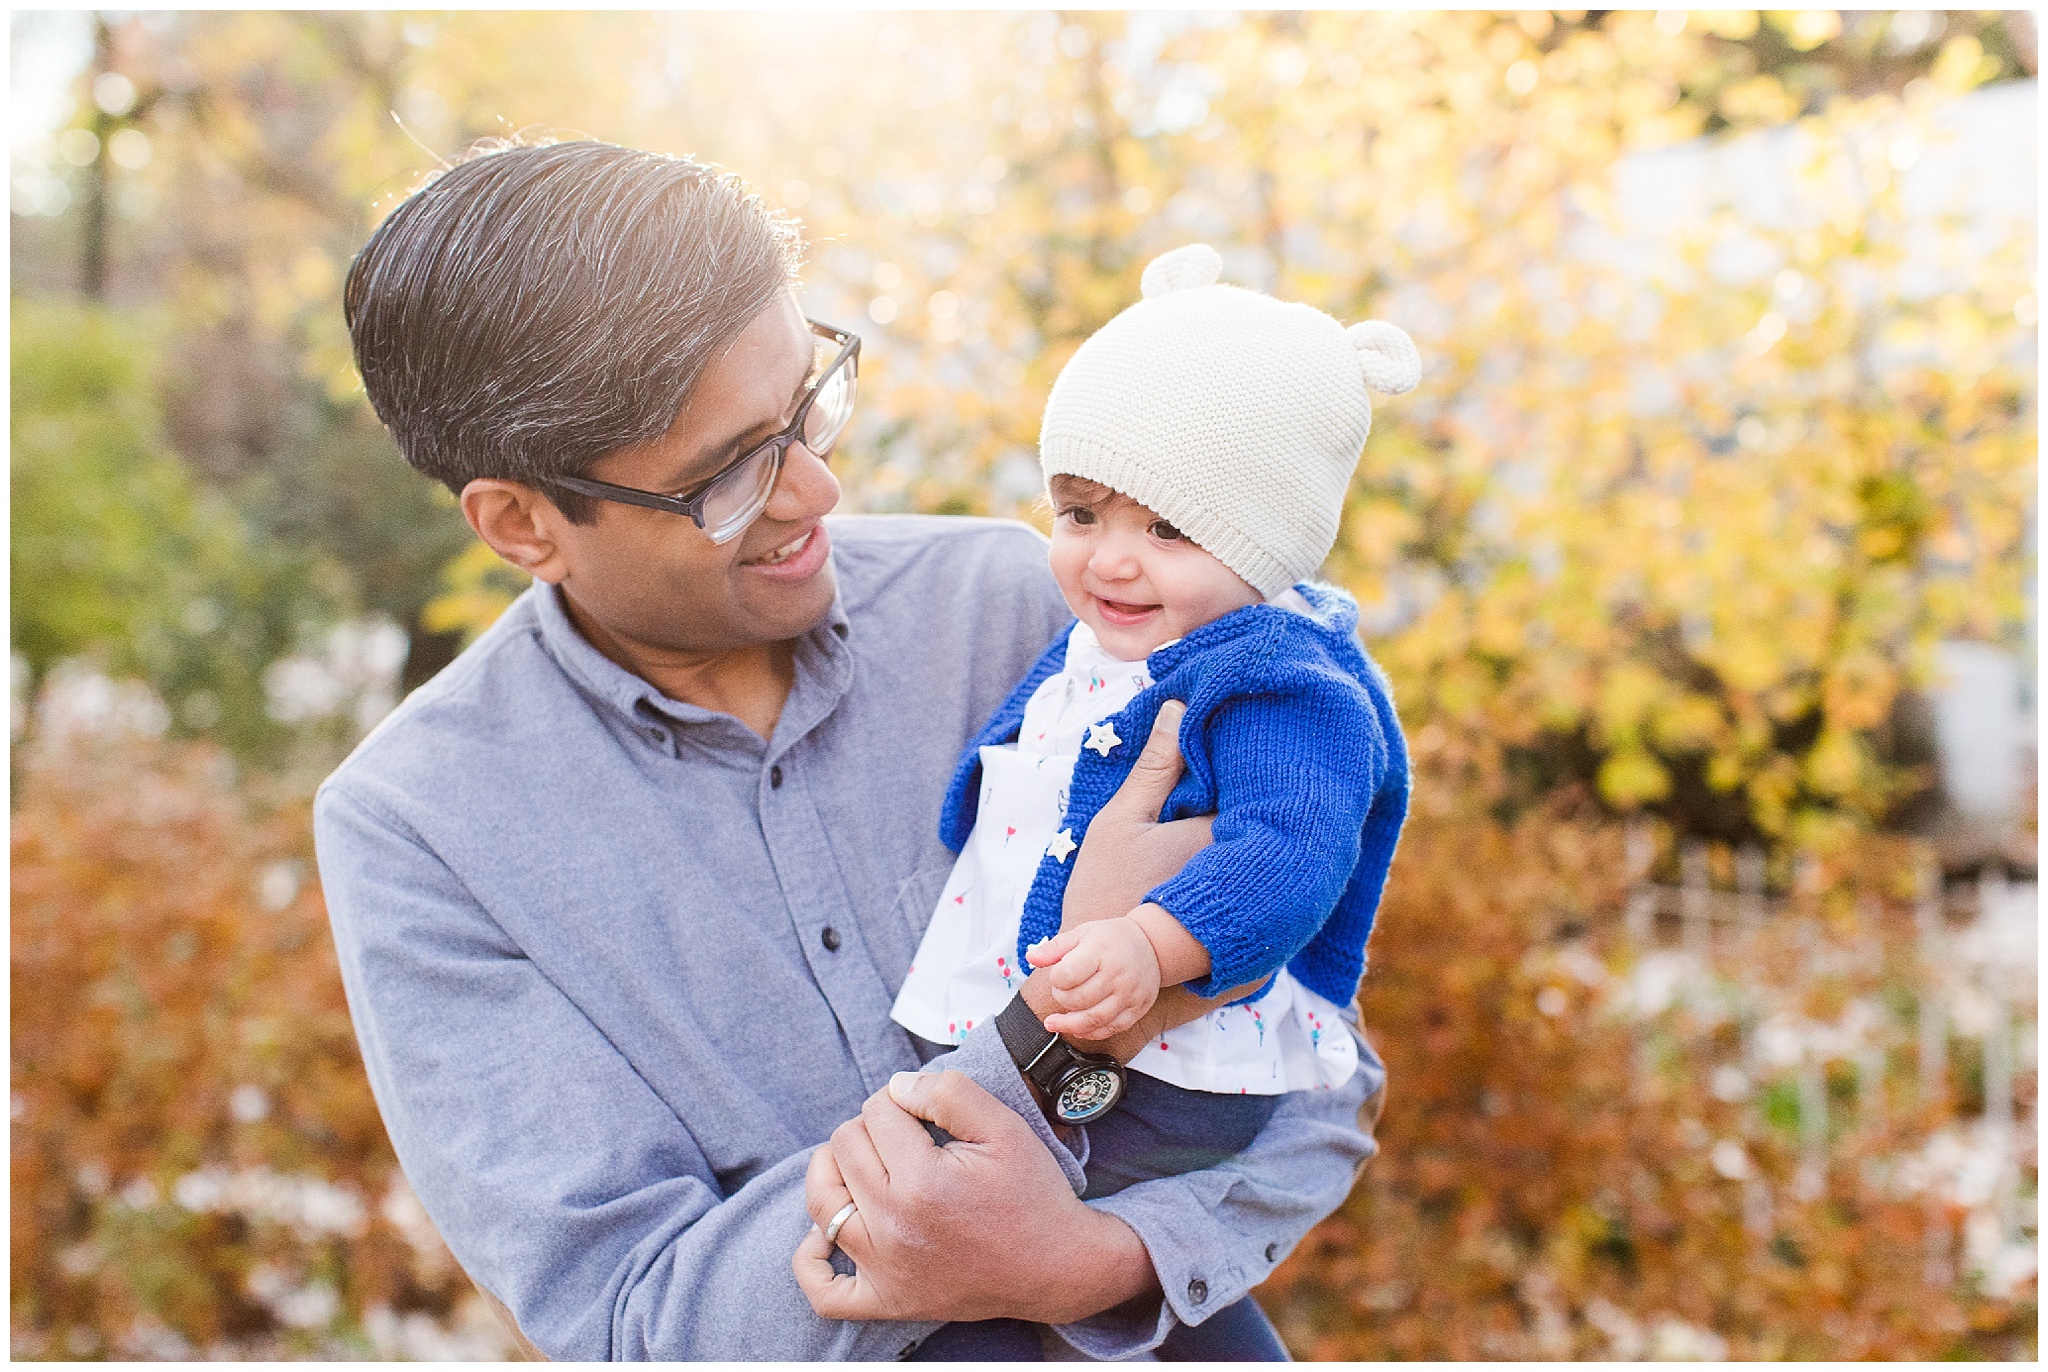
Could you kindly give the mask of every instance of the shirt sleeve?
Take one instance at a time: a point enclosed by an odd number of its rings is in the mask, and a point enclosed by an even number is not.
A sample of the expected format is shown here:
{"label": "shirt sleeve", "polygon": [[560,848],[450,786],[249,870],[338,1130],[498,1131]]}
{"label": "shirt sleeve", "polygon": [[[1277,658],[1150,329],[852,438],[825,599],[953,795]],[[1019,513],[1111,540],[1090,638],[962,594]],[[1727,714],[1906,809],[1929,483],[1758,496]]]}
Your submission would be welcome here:
{"label": "shirt sleeve", "polygon": [[1362,830],[1387,767],[1387,745],[1370,703],[1340,683],[1310,680],[1300,689],[1264,692],[1230,699],[1209,718],[1203,730],[1216,778],[1217,806],[1213,843],[1147,895],[1185,927],[1210,955],[1211,972],[1186,986],[1203,997],[1274,974],[1305,947],[1334,909],[1358,865]]}
{"label": "shirt sleeve", "polygon": [[971,1031],[956,1048],[942,1051],[924,1063],[921,1072],[961,1071],[1022,1117],[1058,1162],[1066,1179],[1077,1195],[1085,1189],[1086,1137],[1084,1130],[1076,1135],[1078,1151],[1068,1148],[1053,1131],[990,1019]]}
{"label": "shirt sleeve", "polygon": [[551,1358],[585,1360],[860,1360],[896,1358],[937,1324],[829,1321],[816,1317],[791,1274],[790,1258],[811,1224],[802,1200],[810,1147],[800,1146],[726,1195],[682,1121],[617,1049],[505,934],[442,861],[405,825],[331,785],[316,803],[315,828],[320,867],[347,995],[374,1094],[406,1175],[464,1270],[510,1310],[526,1337]]}
{"label": "shirt sleeve", "polygon": [[1344,1202],[1363,1164],[1378,1151],[1372,1131],[1386,1075],[1380,1059],[1347,1018],[1347,1026],[1359,1042],[1359,1069],[1341,1088],[1289,1093],[1249,1148],[1216,1167],[1138,1184],[1090,1204],[1127,1222],[1145,1245],[1162,1288],[1163,1301],[1137,1310],[1123,1306],[1056,1330],[1074,1349],[1099,1360],[1123,1359],[1156,1347],[1177,1322],[1194,1325],[1246,1295],[1272,1271],[1314,1226]]}
{"label": "shirt sleeve", "polygon": [[[811,1224],[802,1199],[810,1148],[800,1145],[727,1195],[683,1123],[616,1048],[505,934],[443,862],[405,824],[332,785],[316,803],[315,828],[322,879],[357,1037],[385,1125],[410,1182],[465,1271],[508,1308],[527,1338],[554,1360],[873,1360],[898,1358],[939,1325],[934,1322],[839,1322],[816,1317],[790,1273],[790,1257]],[[1154,1347],[1178,1319],[1194,1324],[1247,1289],[1347,1192],[1355,1165],[1373,1150],[1355,1115],[1380,1069],[1367,1049],[1354,1079],[1336,1091],[1290,1095],[1249,1150],[1216,1169],[1139,1185],[1095,1204],[1127,1221],[1147,1248],[1167,1299],[1137,1316],[1124,1307],[1060,1329],[1074,1347],[1095,1357],[1124,1357]],[[1085,1159],[1054,1137],[990,1025],[926,1067],[960,1069],[1027,1119],[1078,1191]]]}

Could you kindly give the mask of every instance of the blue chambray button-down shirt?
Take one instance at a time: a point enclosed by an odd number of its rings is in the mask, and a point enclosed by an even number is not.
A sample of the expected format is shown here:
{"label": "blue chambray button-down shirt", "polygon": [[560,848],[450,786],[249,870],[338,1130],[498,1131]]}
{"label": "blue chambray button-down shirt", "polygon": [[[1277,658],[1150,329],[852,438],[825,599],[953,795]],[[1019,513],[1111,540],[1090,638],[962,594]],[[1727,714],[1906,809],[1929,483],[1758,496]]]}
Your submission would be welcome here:
{"label": "blue chambray button-down shirt", "polygon": [[[349,1002],[376,1098],[406,1174],[458,1259],[550,1357],[583,1359],[896,1358],[936,1325],[820,1320],[795,1285],[789,1258],[810,1224],[801,1196],[808,1153],[895,1073],[928,1057],[888,1013],[952,860],[937,838],[938,804],[960,749],[1069,617],[1047,570],[1044,539],[1019,523],[904,516],[828,520],[841,590],[828,619],[796,641],[794,688],[768,741],[733,718],[674,701],[596,652],[572,627],[552,589],[536,585],[451,666],[408,698],[323,785],[314,810],[319,863]],[[1059,1331],[1093,1357],[1128,1357],[1245,1293],[1344,1195],[1373,1144],[1357,1116],[1382,1079],[1378,1060],[1362,1046],[1363,1070],[1342,1090],[1289,1096],[1252,1148],[1217,1168],[1136,1186],[1095,1204],[1127,1221],[1147,1247],[1167,1298],[1154,1310],[1101,1315]],[[1077,1186],[1081,1167],[1046,1127],[990,1025],[932,1064],[962,1069],[1029,1121]]]}

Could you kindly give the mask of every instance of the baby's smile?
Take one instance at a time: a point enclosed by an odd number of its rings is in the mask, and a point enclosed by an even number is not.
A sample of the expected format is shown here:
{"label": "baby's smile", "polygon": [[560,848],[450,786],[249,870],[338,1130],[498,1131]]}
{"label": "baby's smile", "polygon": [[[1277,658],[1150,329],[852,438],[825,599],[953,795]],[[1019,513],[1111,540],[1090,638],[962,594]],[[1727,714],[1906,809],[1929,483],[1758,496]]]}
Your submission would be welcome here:
{"label": "baby's smile", "polygon": [[1144,505],[1094,482],[1059,474],[1050,483],[1057,514],[1052,540],[1051,567],[1071,610],[1093,631],[1104,649],[1123,661],[1141,661],[1161,647],[1240,607],[1261,602],[1261,597],[1242,578]]}
{"label": "baby's smile", "polygon": [[1134,604],[1091,595],[1098,613],[1105,622],[1120,627],[1136,627],[1142,624],[1150,617],[1160,613],[1162,607],[1157,604]]}

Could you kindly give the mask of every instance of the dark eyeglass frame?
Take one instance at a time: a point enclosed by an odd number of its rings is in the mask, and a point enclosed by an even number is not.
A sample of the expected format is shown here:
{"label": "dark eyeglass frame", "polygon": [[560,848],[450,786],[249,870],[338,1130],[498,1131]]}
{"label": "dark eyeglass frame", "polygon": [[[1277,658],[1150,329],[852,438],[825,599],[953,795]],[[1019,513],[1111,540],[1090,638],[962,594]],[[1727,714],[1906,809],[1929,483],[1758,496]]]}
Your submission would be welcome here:
{"label": "dark eyeglass frame", "polygon": [[[732,461],[688,492],[673,494],[658,493],[586,477],[562,476],[547,478],[547,483],[584,496],[655,509],[688,517],[703,532],[706,528],[702,510],[713,487],[740,468],[768,452],[775,469],[766,487],[771,493],[790,445],[801,442],[803,429],[813,405],[825,385],[841,367],[856,365],[862,342],[858,335],[821,322],[806,319],[813,334],[839,344],[839,352],[808,387],[790,424]],[[749,520],[718,541],[725,542],[736,536],[753,522]],[[822,458],[837,444],[838,433],[823,453],[815,454]]]}

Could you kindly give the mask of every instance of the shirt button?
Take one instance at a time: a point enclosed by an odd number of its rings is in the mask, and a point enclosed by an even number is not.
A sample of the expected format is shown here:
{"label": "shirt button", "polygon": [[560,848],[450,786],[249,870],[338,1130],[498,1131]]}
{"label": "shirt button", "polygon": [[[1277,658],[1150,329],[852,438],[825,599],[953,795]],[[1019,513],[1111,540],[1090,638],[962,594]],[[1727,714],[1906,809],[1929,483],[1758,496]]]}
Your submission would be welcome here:
{"label": "shirt button", "polygon": [[841,938],[834,927],[827,926],[820,932],[821,943],[827,951],[835,952],[841,947]]}
{"label": "shirt button", "polygon": [[1277,1261],[1278,1253],[1278,1247],[1277,1243],[1269,1243],[1265,1249],[1265,1258],[1269,1263]]}
{"label": "shirt button", "polygon": [[1187,1289],[1188,1296],[1192,1303],[1199,1305],[1205,1302],[1208,1294],[1208,1288],[1205,1281],[1199,1278],[1193,1278],[1189,1283]]}
{"label": "shirt button", "polygon": [[779,789],[783,782],[783,769],[778,765],[773,765],[770,770],[769,777],[771,789]]}

